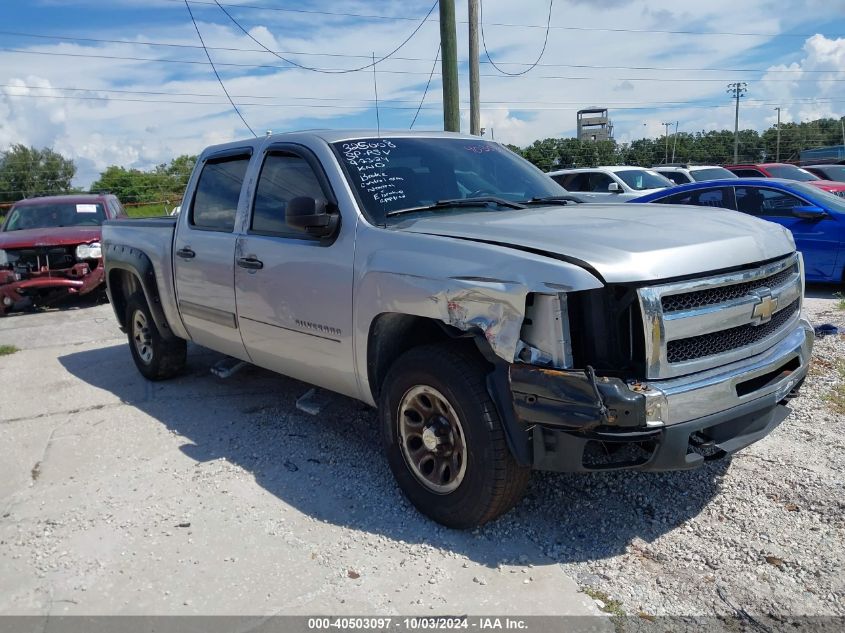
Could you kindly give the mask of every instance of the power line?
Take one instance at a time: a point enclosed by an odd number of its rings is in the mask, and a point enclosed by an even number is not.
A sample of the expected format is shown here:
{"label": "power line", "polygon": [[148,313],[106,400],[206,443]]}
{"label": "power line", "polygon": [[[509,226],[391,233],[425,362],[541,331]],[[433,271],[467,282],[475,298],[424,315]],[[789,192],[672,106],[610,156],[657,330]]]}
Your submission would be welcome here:
{"label": "power line", "polygon": [[434,72],[436,68],[441,49],[441,45],[439,44],[434,62],[423,94],[416,112],[412,121],[410,125],[409,129],[413,129],[413,127],[422,108],[430,86]]}
{"label": "power line", "polygon": [[[706,67],[697,68],[691,67],[639,66],[582,64],[510,62],[498,61],[497,66],[514,65],[535,66],[543,68],[569,68],[611,70],[646,70],[666,72],[729,72],[733,73],[820,74],[843,74],[845,71],[836,69],[778,69],[756,68]],[[56,40],[62,42],[66,41],[129,45],[202,50],[201,46],[190,44],[136,40],[113,39],[71,36],[67,35],[52,35],[0,30],[0,35],[31,38]],[[206,46],[207,50],[215,51],[251,53],[267,52],[280,55],[371,59],[371,55],[347,53],[339,53],[296,51],[275,51],[264,48],[248,48],[213,46]],[[431,58],[405,57],[388,55],[381,60],[408,61],[430,62]],[[483,60],[480,63],[490,64],[492,62]],[[463,64],[467,60],[458,60]]]}
{"label": "power line", "polygon": [[425,24],[437,5],[437,0],[432,5],[425,17],[406,39],[388,54],[378,60],[373,60],[372,62],[357,68],[337,70],[315,68],[303,65],[289,59],[270,49],[258,40],[245,28],[216,0],[213,0],[218,8],[248,37],[266,51],[289,64],[298,68],[314,72],[329,74],[344,74],[356,72],[375,67],[379,63],[389,58],[407,44],[419,31]]}
{"label": "power line", "polygon": [[501,69],[493,60],[489,52],[486,42],[483,14],[483,1],[479,3],[480,9],[480,21],[482,42],[486,57],[490,64],[501,74],[514,77],[526,74],[535,68],[540,62],[545,52],[548,43],[549,29],[551,23],[551,19],[553,7],[553,0],[550,0],[546,29],[543,45],[537,59],[525,69],[519,72],[513,73]]}
{"label": "power line", "polygon": [[[191,105],[231,105],[230,101],[199,101],[187,99],[142,99],[89,95],[21,94],[5,94],[10,98],[58,99],[88,101],[107,101],[137,103]],[[238,106],[283,108],[292,108],[301,107],[346,110],[358,109],[372,106],[375,101],[368,99],[359,99],[355,104],[346,99],[322,98],[328,100],[347,102],[347,105],[341,105],[318,103],[306,104],[294,103],[236,102]],[[630,102],[642,104],[633,106],[617,105],[612,109],[621,111],[730,108],[732,104],[719,103],[669,102]],[[484,103],[483,108],[487,110],[542,111],[571,111],[583,105],[584,101],[574,102],[539,102],[548,105],[566,105],[570,107],[539,107],[528,105],[533,102],[512,102],[493,101]],[[810,102],[845,103],[845,99],[809,99],[805,100],[768,102],[747,102],[756,106],[785,105],[798,105]],[[114,92],[110,90],[53,88],[29,86],[28,89],[45,91],[58,90],[75,90],[89,92]],[[184,93],[154,93],[139,90],[138,94],[211,97],[218,95]],[[394,106],[380,105],[381,109],[396,110],[417,110],[419,106]],[[264,96],[246,96],[230,95],[234,98],[273,99],[280,97]],[[410,100],[397,100],[387,99],[387,103],[415,103]],[[0,83],[0,87],[24,88],[24,86]],[[440,104],[432,104],[429,106],[423,105],[422,109],[438,109]],[[467,106],[469,102],[463,101],[462,105]],[[322,99],[320,98],[301,98],[305,99]],[[124,93],[133,91],[118,91]]]}
{"label": "power line", "polygon": [[[783,33],[761,32],[708,31],[646,29],[636,29],[601,27],[558,26],[552,24],[549,28],[556,30],[596,32],[615,32],[652,34],[650,33],[708,36],[719,36],[778,37],[807,38],[818,33]],[[415,18],[404,16],[396,16],[342,12],[308,9],[301,9],[263,5],[222,3],[225,6],[237,9],[246,9],[339,17],[392,21],[415,21]],[[547,29],[546,25],[534,24],[504,23],[489,23],[488,26],[516,28]],[[190,0],[193,4],[214,6],[216,3],[212,0]],[[171,2],[181,2],[181,0],[165,0]],[[841,37],[841,35],[833,35],[830,37]],[[466,20],[458,23],[467,24]]]}
{"label": "power line", "polygon": [[254,137],[258,137],[249,125],[234,102],[226,89],[225,85],[215,67],[209,52],[205,47],[205,44],[197,24],[195,20],[188,0],[184,0],[184,4],[187,9],[201,44],[210,64],[219,83],[228,100],[240,119],[253,135]]}
{"label": "power line", "polygon": [[[113,60],[160,63],[172,63],[194,65],[210,65],[207,61],[135,57],[131,56],[104,55],[47,51],[37,51],[8,48],[0,48],[0,52],[8,52],[16,54],[41,55],[77,58],[108,59]],[[544,79],[559,79],[577,81],[600,81],[663,82],[678,82],[685,83],[696,82],[707,83],[711,82],[724,83],[728,78],[699,78],[681,77],[677,78],[657,77],[594,77],[555,75],[532,75],[531,78]],[[215,62],[215,66],[219,67],[223,66],[228,67],[285,70],[291,70],[295,67],[265,64],[249,64],[226,62]],[[816,82],[818,79],[770,79],[758,78],[754,82],[773,83]],[[381,74],[416,75],[427,75],[428,73],[421,71],[380,70]],[[513,77],[498,74],[482,73],[481,76],[486,77],[508,79]],[[827,78],[823,81],[836,82],[845,82],[845,78]]]}
{"label": "power line", "polygon": [[[27,84],[0,84],[0,88],[27,89],[47,91],[89,92],[184,97],[219,97],[218,93],[184,92],[177,92],[88,87],[83,88],[77,87],[43,86]],[[667,101],[657,100],[642,101],[634,100],[624,100],[622,101],[601,101],[609,106],[639,105],[656,107],[664,105],[674,105],[686,107],[700,107],[705,108],[720,107],[725,104],[710,104],[700,103],[700,100],[690,101],[671,100]],[[484,100],[485,104],[518,106],[534,104],[539,105],[564,105],[581,106],[585,103],[600,100],[595,98],[585,97],[576,101],[510,100]],[[747,99],[746,104],[757,106],[764,106],[781,104],[792,105],[806,103],[839,103],[842,99],[818,97],[820,98],[795,98],[789,101],[772,102],[758,99]],[[373,103],[374,99],[362,98],[353,100],[347,97],[308,97],[285,95],[286,100],[301,101],[324,101],[335,102],[340,101],[347,104],[353,101],[363,103]],[[231,94],[234,99],[279,99],[278,95],[245,95]],[[404,103],[418,103],[417,99],[384,99],[383,102]],[[7,94],[11,97],[24,95]],[[47,98],[52,95],[40,95]],[[470,103],[465,100],[464,104]]]}

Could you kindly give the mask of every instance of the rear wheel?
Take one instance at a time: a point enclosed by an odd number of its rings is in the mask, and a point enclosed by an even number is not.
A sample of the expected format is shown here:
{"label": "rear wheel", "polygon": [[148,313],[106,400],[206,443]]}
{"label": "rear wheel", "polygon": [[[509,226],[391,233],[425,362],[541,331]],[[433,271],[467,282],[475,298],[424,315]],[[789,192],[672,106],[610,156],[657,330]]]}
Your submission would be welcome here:
{"label": "rear wheel", "polygon": [[152,317],[145,298],[142,294],[134,294],[127,302],[125,323],[131,353],[137,368],[144,377],[151,380],[163,380],[178,374],[184,367],[186,360],[186,343],[183,339],[167,340],[163,339]]}
{"label": "rear wheel", "polygon": [[508,511],[522,498],[530,478],[530,469],[517,464],[508,448],[499,416],[486,388],[486,366],[469,350],[457,349],[455,342],[412,349],[400,357],[391,368],[382,387],[380,409],[384,442],[390,467],[402,491],[420,511],[436,521],[452,528],[469,528],[481,525]]}

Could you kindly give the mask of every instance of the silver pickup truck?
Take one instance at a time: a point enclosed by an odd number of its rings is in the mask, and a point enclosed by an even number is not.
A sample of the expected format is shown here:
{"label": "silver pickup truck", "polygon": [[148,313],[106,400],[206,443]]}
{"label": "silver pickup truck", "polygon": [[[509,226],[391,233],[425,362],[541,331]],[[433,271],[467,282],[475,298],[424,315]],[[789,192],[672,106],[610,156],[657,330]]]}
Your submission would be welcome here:
{"label": "silver pickup truck", "polygon": [[313,131],[270,136],[211,147],[201,153],[177,217],[108,222],[102,231],[108,293],[138,370],[151,381],[171,377],[185,365],[186,340],[375,406],[389,464],[402,491],[424,514],[450,527],[479,526],[520,501],[532,471],[688,470],[741,449],[771,432],[787,416],[786,400],[795,395],[808,370],[814,333],[801,313],[804,286],[802,261],[787,230],[733,211],[666,205],[577,204],[558,184],[501,145],[474,137],[442,133]]}

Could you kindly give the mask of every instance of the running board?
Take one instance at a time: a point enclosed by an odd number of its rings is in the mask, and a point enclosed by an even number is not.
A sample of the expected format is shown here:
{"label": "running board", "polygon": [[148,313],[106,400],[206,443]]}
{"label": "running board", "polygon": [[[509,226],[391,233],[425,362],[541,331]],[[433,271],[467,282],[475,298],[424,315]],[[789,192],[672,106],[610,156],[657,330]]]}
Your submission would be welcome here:
{"label": "running board", "polygon": [[332,395],[326,391],[316,388],[311,388],[296,400],[296,408],[301,411],[310,415],[315,416],[321,413],[330,403],[332,399]]}
{"label": "running board", "polygon": [[210,370],[212,374],[222,379],[230,378],[233,375],[248,365],[249,363],[237,359],[232,357],[226,357],[213,365]]}

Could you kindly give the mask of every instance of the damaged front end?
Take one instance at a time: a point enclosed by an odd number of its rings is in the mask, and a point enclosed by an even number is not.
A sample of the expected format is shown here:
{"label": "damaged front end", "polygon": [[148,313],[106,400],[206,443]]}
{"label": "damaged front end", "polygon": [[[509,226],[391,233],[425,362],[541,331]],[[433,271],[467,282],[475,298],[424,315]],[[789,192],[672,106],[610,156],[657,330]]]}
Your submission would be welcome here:
{"label": "damaged front end", "polygon": [[29,306],[43,306],[50,305],[71,295],[84,295],[101,288],[104,281],[104,268],[99,242],[74,246],[41,246],[0,251],[0,315]]}
{"label": "damaged front end", "polygon": [[[703,349],[701,362],[709,362],[705,370],[678,376],[647,379],[646,345],[640,295],[647,295],[649,289],[609,285],[602,289],[550,296],[530,295],[514,363],[498,363],[488,383],[499,407],[516,459],[539,470],[571,472],[622,469],[662,471],[691,469],[734,452],[764,437],[789,415],[785,402],[795,395],[807,373],[813,342],[812,329],[802,318],[785,321],[769,338],[769,347],[752,347],[767,330],[739,330],[747,339],[735,335],[721,345],[735,345],[730,356]],[[712,328],[721,328],[719,311],[714,311]],[[680,318],[677,311],[666,317],[658,315],[661,322]],[[718,286],[714,301],[722,300],[723,288]],[[699,290],[695,300],[708,299]],[[747,310],[752,319],[753,298]]]}

